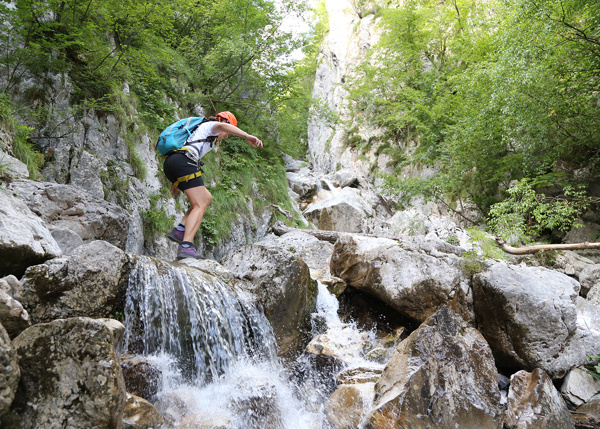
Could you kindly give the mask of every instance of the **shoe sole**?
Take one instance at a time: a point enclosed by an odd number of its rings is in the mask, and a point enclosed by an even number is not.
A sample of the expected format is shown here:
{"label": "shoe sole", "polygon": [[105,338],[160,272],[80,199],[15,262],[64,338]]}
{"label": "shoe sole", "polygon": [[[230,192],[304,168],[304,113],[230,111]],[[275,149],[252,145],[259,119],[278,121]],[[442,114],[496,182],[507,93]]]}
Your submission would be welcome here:
{"label": "shoe sole", "polygon": [[176,237],[170,234],[166,236],[168,237],[167,238],[172,241],[176,243],[181,244],[183,240],[180,240]]}

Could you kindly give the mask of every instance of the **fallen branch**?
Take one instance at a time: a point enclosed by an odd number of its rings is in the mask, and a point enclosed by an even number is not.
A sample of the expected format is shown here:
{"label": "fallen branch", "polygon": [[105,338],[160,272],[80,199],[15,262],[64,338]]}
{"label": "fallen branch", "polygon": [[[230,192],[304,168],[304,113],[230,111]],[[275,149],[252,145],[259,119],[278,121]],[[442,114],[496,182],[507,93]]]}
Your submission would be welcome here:
{"label": "fallen branch", "polygon": [[545,250],[572,250],[595,249],[600,249],[600,243],[589,243],[589,242],[565,244],[549,244],[529,246],[516,248],[505,243],[503,239],[499,237],[494,237],[497,243],[504,252],[515,255],[532,254]]}
{"label": "fallen branch", "polygon": [[286,225],[281,221],[277,221],[271,228],[274,234],[280,236],[290,232],[297,231],[311,235],[320,240],[329,242],[334,244],[341,236],[350,234],[375,238],[386,238],[394,240],[402,240],[402,237],[377,235],[361,233],[352,233],[332,231],[304,229],[294,228]]}

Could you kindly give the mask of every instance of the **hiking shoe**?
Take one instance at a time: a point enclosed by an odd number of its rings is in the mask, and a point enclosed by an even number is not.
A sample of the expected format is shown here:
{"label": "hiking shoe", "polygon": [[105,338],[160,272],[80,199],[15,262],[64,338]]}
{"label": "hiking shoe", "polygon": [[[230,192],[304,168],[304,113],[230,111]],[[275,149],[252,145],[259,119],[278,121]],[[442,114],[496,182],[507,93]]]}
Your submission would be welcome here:
{"label": "hiking shoe", "polygon": [[184,231],[180,231],[176,228],[173,228],[173,229],[167,236],[168,239],[179,244],[181,244],[183,240],[184,235]]}
{"label": "hiking shoe", "polygon": [[184,247],[180,245],[178,249],[177,256],[177,260],[178,260],[186,258],[205,259],[203,257],[199,255],[197,251],[192,247]]}

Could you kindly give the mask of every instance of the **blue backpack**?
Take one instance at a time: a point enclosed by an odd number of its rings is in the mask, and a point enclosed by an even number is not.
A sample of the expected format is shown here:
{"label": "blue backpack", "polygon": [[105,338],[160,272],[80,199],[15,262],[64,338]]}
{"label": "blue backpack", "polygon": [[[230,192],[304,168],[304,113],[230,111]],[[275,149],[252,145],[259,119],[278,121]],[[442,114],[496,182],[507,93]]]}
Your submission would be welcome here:
{"label": "blue backpack", "polygon": [[180,120],[168,126],[159,136],[157,143],[157,148],[160,154],[165,157],[172,151],[182,148],[186,143],[186,141],[198,127],[202,123],[208,121],[203,117],[189,117]]}

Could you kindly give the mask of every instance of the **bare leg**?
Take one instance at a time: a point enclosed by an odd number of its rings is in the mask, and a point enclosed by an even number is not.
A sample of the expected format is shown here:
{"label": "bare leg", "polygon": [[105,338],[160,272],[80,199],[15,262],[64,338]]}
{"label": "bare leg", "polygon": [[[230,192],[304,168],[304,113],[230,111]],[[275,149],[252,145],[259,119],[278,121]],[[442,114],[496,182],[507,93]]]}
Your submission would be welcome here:
{"label": "bare leg", "polygon": [[203,186],[188,189],[184,191],[190,203],[190,207],[184,216],[181,222],[185,227],[185,231],[183,241],[191,242],[193,243],[194,238],[199,228],[205,212],[212,200],[212,194]]}

